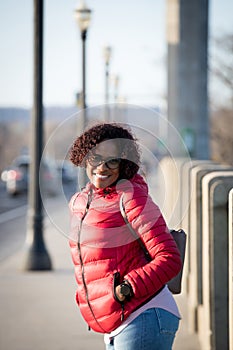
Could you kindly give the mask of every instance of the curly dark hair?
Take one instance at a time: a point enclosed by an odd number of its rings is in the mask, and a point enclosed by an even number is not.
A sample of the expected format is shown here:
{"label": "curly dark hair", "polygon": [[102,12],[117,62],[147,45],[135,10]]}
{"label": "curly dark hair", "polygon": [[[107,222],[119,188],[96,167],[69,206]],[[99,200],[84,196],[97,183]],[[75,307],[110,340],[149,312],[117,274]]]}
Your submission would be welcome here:
{"label": "curly dark hair", "polygon": [[102,123],[94,126],[83,132],[74,142],[71,148],[70,153],[70,159],[73,164],[77,166],[85,167],[87,157],[90,151],[98,144],[102,142],[111,139],[116,139],[116,144],[119,151],[119,158],[121,158],[119,173],[120,173],[119,179],[130,179],[137,173],[139,169],[140,157],[139,148],[135,138],[130,130],[120,124],[114,123]]}

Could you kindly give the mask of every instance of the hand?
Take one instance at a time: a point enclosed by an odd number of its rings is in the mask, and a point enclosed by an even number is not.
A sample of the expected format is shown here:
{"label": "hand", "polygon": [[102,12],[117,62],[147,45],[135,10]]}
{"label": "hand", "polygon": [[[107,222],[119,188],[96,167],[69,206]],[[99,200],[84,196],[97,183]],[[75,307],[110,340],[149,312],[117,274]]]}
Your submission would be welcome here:
{"label": "hand", "polygon": [[121,286],[119,285],[117,286],[116,287],[115,292],[117,297],[120,302],[123,302],[125,300],[125,296],[122,294],[121,294],[120,290]]}

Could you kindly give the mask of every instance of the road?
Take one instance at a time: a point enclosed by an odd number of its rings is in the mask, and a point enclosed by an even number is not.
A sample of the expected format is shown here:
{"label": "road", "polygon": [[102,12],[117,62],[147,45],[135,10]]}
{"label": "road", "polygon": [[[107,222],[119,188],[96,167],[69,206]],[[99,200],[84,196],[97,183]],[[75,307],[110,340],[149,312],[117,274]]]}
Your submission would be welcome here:
{"label": "road", "polygon": [[0,206],[0,214],[16,208],[27,204],[27,194],[25,194],[17,196],[9,196],[11,195],[7,194],[6,189],[4,184],[0,179],[0,199],[1,197]]}
{"label": "road", "polygon": [[[5,188],[1,183],[0,188],[0,199],[1,197],[0,206],[0,262],[2,261],[16,252],[24,245],[26,237],[27,227],[27,217],[28,201],[27,194],[24,194],[13,197],[9,196],[6,192]],[[56,216],[56,207],[62,206],[67,207],[68,201],[71,196],[75,191],[75,184],[68,184],[64,186],[62,194],[55,197],[48,197],[44,203],[45,211],[45,216],[44,224],[46,225],[47,220],[57,221]]]}

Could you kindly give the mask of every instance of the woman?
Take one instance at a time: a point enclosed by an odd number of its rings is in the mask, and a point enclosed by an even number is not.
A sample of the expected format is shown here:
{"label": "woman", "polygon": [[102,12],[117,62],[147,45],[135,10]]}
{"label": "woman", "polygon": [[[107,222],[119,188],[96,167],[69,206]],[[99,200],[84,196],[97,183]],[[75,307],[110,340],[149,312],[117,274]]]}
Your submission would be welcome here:
{"label": "woman", "polygon": [[[76,295],[76,299],[83,317],[91,329],[105,334],[106,349],[119,350],[151,350],[155,349],[164,350],[171,349],[178,326],[180,317],[175,300],[165,284],[177,274],[181,267],[181,262],[179,252],[158,207],[152,200],[148,193],[148,187],[143,178],[138,174],[140,157],[138,146],[134,137],[130,131],[118,124],[106,124],[93,126],[76,139],[71,149],[70,160],[77,166],[85,167],[89,182],[81,192],[75,194],[70,200],[71,222],[71,235],[70,243],[78,289]],[[126,225],[120,210],[120,201],[123,201],[124,208],[128,221],[141,238],[150,253],[151,261],[147,261],[141,248]]]}

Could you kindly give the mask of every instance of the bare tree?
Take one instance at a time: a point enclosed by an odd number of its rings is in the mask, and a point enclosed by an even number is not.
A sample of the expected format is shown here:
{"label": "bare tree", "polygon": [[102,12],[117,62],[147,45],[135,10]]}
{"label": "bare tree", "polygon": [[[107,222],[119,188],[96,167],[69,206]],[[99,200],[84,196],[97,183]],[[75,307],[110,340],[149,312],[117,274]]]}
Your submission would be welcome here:
{"label": "bare tree", "polygon": [[[225,163],[233,165],[233,152],[232,154],[233,146],[233,34],[229,33],[227,34],[223,34],[217,38],[212,39],[210,52],[212,53],[209,58],[210,78],[211,83],[214,81],[218,83],[218,89],[211,97],[211,105],[215,107],[211,112],[210,125],[210,142],[212,159],[220,163]],[[227,100],[225,98],[226,96],[231,99]]]}
{"label": "bare tree", "polygon": [[210,132],[211,136],[210,140],[212,159],[217,162],[222,163],[228,164],[233,166],[233,151],[232,153],[233,147],[233,110],[228,109],[222,109],[214,112],[211,117],[211,125]]}
{"label": "bare tree", "polygon": [[221,83],[223,87],[227,90],[230,96],[230,108],[233,109],[233,34],[224,34],[212,40],[212,52],[209,59],[210,63],[210,77],[213,79],[217,79],[217,81]]}

